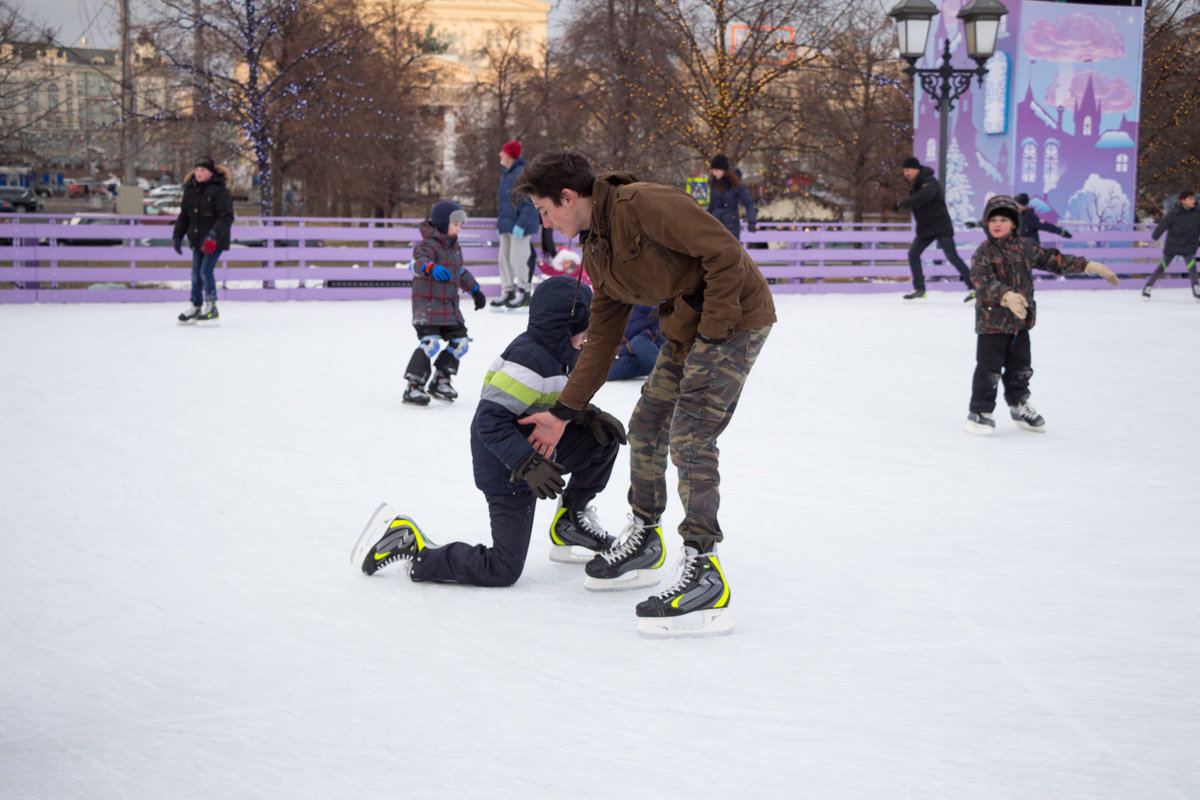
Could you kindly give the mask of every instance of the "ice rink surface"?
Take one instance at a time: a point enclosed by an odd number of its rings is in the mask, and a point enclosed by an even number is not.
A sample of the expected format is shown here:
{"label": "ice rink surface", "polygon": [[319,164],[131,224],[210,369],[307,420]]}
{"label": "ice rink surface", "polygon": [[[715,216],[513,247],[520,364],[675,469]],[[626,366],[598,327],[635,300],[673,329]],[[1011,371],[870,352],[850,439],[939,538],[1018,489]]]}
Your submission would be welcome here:
{"label": "ice rink surface", "polygon": [[[220,328],[177,328],[175,304],[0,306],[0,795],[4,800],[280,798],[810,798],[814,800],[1200,798],[1200,443],[1199,306],[1185,290],[1160,290],[1145,304],[1131,288],[1039,293],[1031,401],[1048,421],[1044,436],[1016,430],[1001,405],[996,435],[983,439],[963,433],[974,355],[973,312],[954,291],[910,307],[895,294],[777,297],[779,319],[721,444],[723,565],[732,588],[736,633],[719,639],[649,641],[636,636],[633,606],[650,592],[586,593],[581,568],[548,561],[551,501],[540,504],[527,570],[515,588],[492,590],[411,583],[397,568],[367,579],[347,559],[363,523],[381,500],[414,517],[433,540],[488,541],[485,504],[472,479],[467,431],[484,369],[526,322],[523,316],[464,311],[474,342],[457,379],[460,401],[421,409],[401,405],[403,368],[415,343],[408,302],[223,303]],[[613,534],[624,525],[627,463],[624,453],[598,511]],[[627,418],[639,386],[626,382],[603,387],[596,404]],[[674,568],[678,501],[663,518]]]}

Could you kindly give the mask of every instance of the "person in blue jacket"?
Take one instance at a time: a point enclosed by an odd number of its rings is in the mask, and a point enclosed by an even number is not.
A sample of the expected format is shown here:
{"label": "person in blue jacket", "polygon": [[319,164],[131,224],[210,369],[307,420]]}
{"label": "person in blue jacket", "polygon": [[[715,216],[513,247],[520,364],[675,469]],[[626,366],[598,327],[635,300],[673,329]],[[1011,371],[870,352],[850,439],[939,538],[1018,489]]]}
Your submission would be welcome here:
{"label": "person in blue jacket", "polygon": [[634,305],[624,333],[618,355],[609,371],[607,380],[625,380],[649,375],[658,357],[659,351],[666,341],[659,326],[659,314],[657,308],[643,305]]}
{"label": "person in blue jacket", "polygon": [[502,311],[525,308],[529,303],[530,281],[531,277],[527,265],[532,235],[539,229],[539,215],[527,196],[514,193],[514,188],[526,162],[521,156],[522,149],[520,143],[514,140],[504,144],[499,152],[500,176],[498,191],[497,228],[500,244],[498,257],[502,294],[490,304],[496,310]]}
{"label": "person in blue jacket", "polygon": [[756,232],[756,211],[748,191],[741,179],[740,172],[730,167],[727,157],[718,153],[710,162],[709,196],[708,211],[714,216],[740,241],[740,232],[739,203],[745,207],[748,232]]}
{"label": "person in blue jacket", "polygon": [[472,424],[470,436],[475,484],[485,494],[491,522],[492,546],[454,542],[439,547],[430,541],[416,522],[383,503],[370,518],[352,553],[352,563],[369,576],[394,562],[410,562],[410,580],[489,586],[512,586],[522,573],[529,545],[537,500],[562,496],[550,529],[552,560],[587,562],[570,552],[573,546],[585,548],[588,557],[611,546],[614,540],[601,526],[590,503],[607,485],[620,445],[626,442],[625,428],[617,419],[591,405],[578,422],[569,423],[555,451],[548,458],[536,453],[527,438],[534,426],[518,424],[517,419],[553,407],[585,341],[592,291],[576,278],[557,276],[542,282],[532,296],[527,330],[516,337],[488,369]]}

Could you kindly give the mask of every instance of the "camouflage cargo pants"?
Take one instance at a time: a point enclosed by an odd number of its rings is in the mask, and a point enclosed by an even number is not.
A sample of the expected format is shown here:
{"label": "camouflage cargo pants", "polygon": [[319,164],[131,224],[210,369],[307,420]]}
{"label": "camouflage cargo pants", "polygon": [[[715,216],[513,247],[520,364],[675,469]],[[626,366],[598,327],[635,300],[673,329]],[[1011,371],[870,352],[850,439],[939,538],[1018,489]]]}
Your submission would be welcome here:
{"label": "camouflage cargo pants", "polygon": [[772,327],[739,331],[719,346],[697,342],[682,365],[671,362],[671,345],[665,346],[647,380],[628,426],[631,468],[630,505],[643,518],[658,520],[666,507],[666,468],[668,453],[678,472],[678,491],[684,510],[684,519],[677,529],[683,538],[705,546],[724,538],[717,519],[720,481],[716,441],[731,420],[746,379]]}

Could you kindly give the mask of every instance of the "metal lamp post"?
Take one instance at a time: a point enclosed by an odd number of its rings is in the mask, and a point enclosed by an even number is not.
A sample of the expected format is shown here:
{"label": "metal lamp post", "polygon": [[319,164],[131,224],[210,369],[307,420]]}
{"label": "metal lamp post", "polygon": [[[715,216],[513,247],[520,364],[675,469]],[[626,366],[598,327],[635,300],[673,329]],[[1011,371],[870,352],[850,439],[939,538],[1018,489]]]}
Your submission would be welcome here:
{"label": "metal lamp post", "polygon": [[915,63],[924,55],[933,17],[940,13],[930,0],[901,0],[888,13],[896,25],[900,55],[910,64],[905,71],[910,77],[919,76],[922,89],[936,102],[940,117],[938,178],[945,183],[948,146],[948,120],[955,101],[970,87],[971,76],[976,76],[981,87],[986,73],[985,63],[994,53],[1001,18],[1008,12],[999,0],[972,0],[956,14],[964,23],[968,54],[977,64],[976,69],[957,69],[950,66],[950,39],[945,40],[941,66],[934,68],[916,68]]}

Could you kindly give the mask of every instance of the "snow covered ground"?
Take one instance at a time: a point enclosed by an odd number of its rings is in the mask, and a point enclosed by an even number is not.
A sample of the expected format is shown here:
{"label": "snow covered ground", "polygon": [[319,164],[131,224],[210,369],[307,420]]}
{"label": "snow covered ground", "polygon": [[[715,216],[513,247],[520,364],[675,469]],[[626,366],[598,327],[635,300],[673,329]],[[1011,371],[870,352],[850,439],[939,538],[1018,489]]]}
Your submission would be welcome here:
{"label": "snow covered ground", "polygon": [[[87,798],[812,798],[816,800],[1200,798],[1200,544],[1197,495],[1200,306],[1183,290],[1159,290],[1149,304],[1129,289],[1039,293],[1032,401],[1049,422],[1045,436],[1017,431],[1003,415],[990,439],[963,434],[974,350],[972,311],[952,292],[911,307],[894,295],[778,297],[779,320],[722,443],[724,564],[733,592],[734,636],[653,642],[636,636],[633,605],[649,593],[586,593],[580,568],[550,563],[546,534],[553,503],[541,504],[528,566],[517,587],[497,590],[414,584],[398,571],[367,579],[348,563],[349,550],[374,506],[385,499],[417,519],[434,540],[487,540],[485,504],[471,481],[467,428],[484,369],[525,318],[466,311],[474,343],[457,381],[464,399],[423,409],[401,406],[402,370],[414,344],[407,302],[225,303],[220,328],[177,328],[175,304],[0,306],[0,796],[5,800]],[[624,524],[625,460],[597,507],[613,533]],[[606,385],[596,402],[623,417],[633,408],[637,385]]]}

